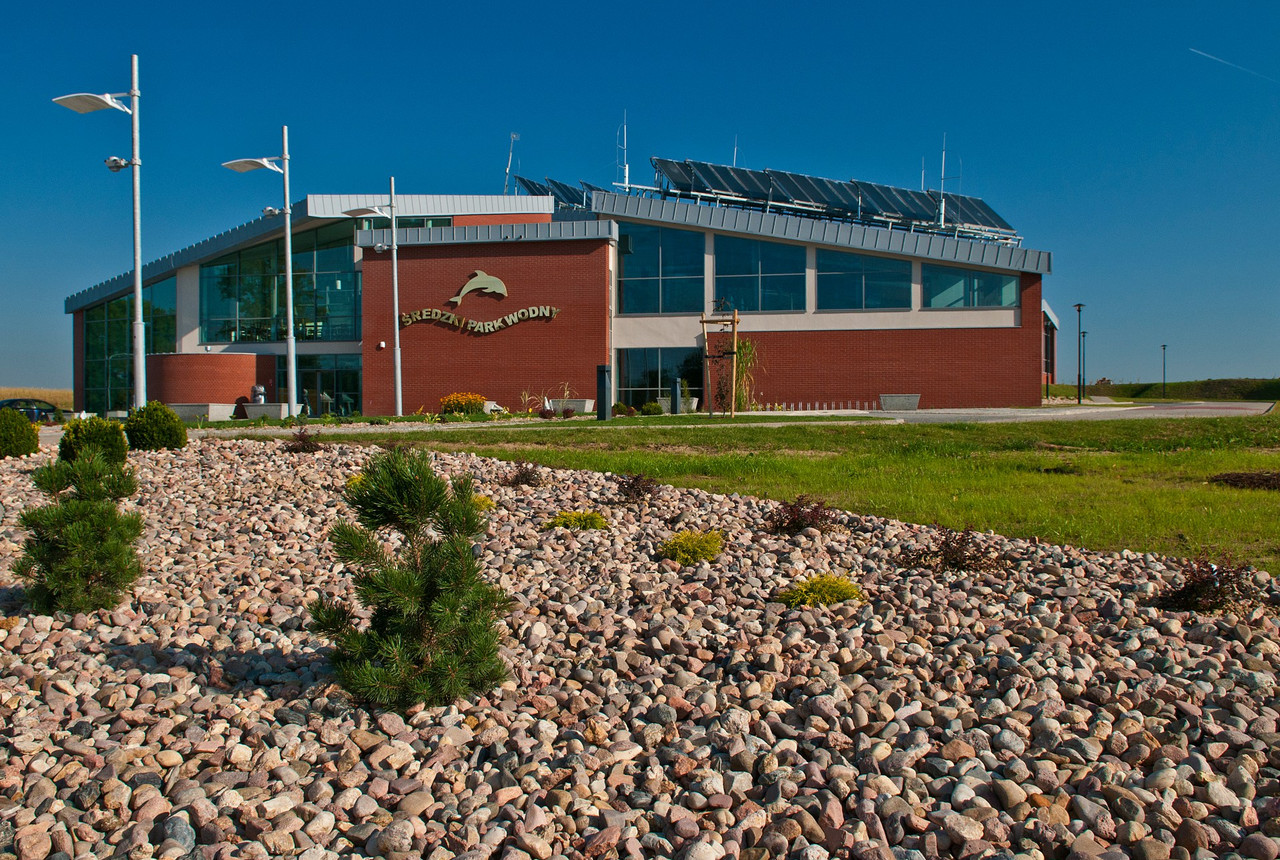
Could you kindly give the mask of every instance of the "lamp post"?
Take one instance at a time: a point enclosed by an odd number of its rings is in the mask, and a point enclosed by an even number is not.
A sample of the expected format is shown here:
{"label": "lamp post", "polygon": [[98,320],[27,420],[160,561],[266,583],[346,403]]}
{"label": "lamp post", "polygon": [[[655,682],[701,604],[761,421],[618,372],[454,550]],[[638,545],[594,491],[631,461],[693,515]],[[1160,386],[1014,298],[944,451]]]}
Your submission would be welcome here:
{"label": "lamp post", "polygon": [[1167,344],[1162,344],[1162,398],[1167,397],[1167,365],[1166,361],[1167,349]]}
{"label": "lamp post", "polygon": [[[139,95],[138,55],[131,55],[131,87],[127,93],[105,94],[76,93],[55,98],[54,102],[81,114],[110,108],[132,115],[132,157],[128,160],[114,156],[104,161],[112,173],[132,167],[134,321],[132,330],[134,385],[134,406],[141,409],[146,403],[146,357],[143,315],[140,197]],[[119,100],[125,96],[131,98],[129,107]]]}
{"label": "lamp post", "polygon": [[[395,415],[398,417],[403,415],[401,363],[400,325],[398,278],[398,247],[396,221],[395,190],[395,179],[391,176],[389,206],[385,210],[380,207],[364,207],[346,211],[342,214],[352,217],[361,218],[373,217],[390,218],[391,240],[390,246],[392,266],[393,328],[393,360]],[[375,250],[382,250],[382,246],[375,246]]]}
{"label": "lamp post", "polygon": [[1087,371],[1085,371],[1087,359],[1087,331],[1081,331],[1081,375],[1083,380],[1082,387],[1082,391],[1087,390]]}
{"label": "lamp post", "polygon": [[1077,404],[1081,405],[1083,396],[1083,338],[1081,326],[1082,324],[1082,310],[1085,305],[1081,302],[1074,305],[1077,312],[1078,333],[1077,342]]}
{"label": "lamp post", "polygon": [[222,166],[241,173],[263,168],[282,174],[284,199],[282,211],[269,207],[263,210],[265,216],[284,214],[285,293],[286,309],[286,375],[288,414],[291,418],[298,414],[297,393],[297,365],[294,317],[292,259],[292,232],[289,170],[288,125],[282,127],[282,155],[278,157],[268,157],[252,159],[240,159],[224,162]]}

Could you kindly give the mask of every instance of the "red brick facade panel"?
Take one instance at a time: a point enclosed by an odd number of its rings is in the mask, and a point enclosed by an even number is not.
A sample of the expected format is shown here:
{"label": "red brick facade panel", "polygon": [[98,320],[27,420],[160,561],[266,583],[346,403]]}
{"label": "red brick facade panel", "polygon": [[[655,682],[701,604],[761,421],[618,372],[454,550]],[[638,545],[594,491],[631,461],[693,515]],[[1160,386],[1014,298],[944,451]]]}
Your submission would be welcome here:
{"label": "red brick facade panel", "polygon": [[148,399],[167,403],[239,403],[248,401],[255,383],[265,386],[267,402],[276,402],[276,356],[241,353],[193,353],[189,354],[154,354],[147,357]]}
{"label": "red brick facade panel", "polygon": [[[401,328],[404,413],[439,411],[440,398],[454,392],[475,392],[511,410],[520,409],[522,393],[556,396],[566,383],[575,397],[595,398],[596,365],[610,363],[609,326],[610,271],[607,240],[403,247],[399,253],[400,313],[428,316]],[[363,259],[363,412],[368,415],[394,414],[393,333],[390,254],[366,252]],[[506,296],[495,290],[460,293],[477,271],[502,280]],[[543,310],[555,308],[554,318]],[[463,321],[450,321],[446,313]]]}
{"label": "red brick facade panel", "polygon": [[459,226],[540,223],[549,223],[553,220],[551,213],[529,213],[519,214],[497,213],[490,214],[455,215],[452,219],[452,226]]}

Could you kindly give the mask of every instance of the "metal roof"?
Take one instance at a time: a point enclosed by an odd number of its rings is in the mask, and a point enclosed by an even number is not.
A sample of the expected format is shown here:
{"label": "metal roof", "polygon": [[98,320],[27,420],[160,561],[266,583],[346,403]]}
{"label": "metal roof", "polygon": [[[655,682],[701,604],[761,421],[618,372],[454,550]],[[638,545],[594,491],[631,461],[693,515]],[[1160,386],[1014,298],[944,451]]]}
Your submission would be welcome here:
{"label": "metal roof", "polygon": [[1051,272],[1051,252],[1023,248],[1001,242],[990,242],[901,229],[878,228],[849,222],[837,222],[730,207],[702,205],[682,201],[595,191],[592,198],[592,211],[607,217],[651,221],[765,238],[923,258],[941,262],[1047,274]]}
{"label": "metal roof", "polygon": [[[489,243],[520,241],[552,241],[617,239],[617,224],[606,220],[574,220],[553,222],[498,225],[475,225],[429,228],[400,228],[397,232],[397,244],[401,246]],[[390,245],[390,229],[356,230],[356,246],[371,247],[378,244]]]}
{"label": "metal roof", "polygon": [[[555,209],[555,200],[550,197],[524,195],[520,196],[486,195],[438,195],[396,194],[396,217],[434,217],[482,214],[551,214]],[[390,194],[307,195],[307,211],[313,218],[344,218],[344,212],[360,208],[388,205]]]}

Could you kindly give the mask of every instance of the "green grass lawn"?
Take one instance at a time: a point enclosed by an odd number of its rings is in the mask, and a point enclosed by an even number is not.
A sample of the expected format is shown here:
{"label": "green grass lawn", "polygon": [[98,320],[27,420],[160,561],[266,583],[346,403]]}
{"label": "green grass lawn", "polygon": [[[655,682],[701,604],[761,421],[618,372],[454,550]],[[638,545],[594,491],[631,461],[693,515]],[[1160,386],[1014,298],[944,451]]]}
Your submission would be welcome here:
{"label": "green grass lawn", "polygon": [[1280,418],[1266,417],[1009,424],[891,425],[858,422],[780,426],[733,426],[703,418],[690,427],[603,426],[590,422],[549,422],[522,427],[343,436],[341,428],[325,428],[324,438],[369,443],[392,437],[444,450],[465,450],[509,460],[527,460],[550,466],[648,474],[671,484],[784,499],[804,492],[851,511],[958,528],[966,527],[1102,550],[1129,549],[1188,556],[1204,551],[1215,557],[1227,555],[1272,571],[1280,570],[1280,492],[1229,488],[1207,483],[1208,476],[1225,471],[1280,470]]}

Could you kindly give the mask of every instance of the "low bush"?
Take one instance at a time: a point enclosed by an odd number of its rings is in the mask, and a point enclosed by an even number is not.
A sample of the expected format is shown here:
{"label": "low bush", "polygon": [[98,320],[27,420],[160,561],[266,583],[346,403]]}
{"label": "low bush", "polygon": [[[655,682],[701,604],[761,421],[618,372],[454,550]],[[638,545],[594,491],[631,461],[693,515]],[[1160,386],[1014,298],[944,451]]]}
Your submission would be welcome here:
{"label": "low bush", "polygon": [[121,514],[116,502],[135,493],[138,485],[131,471],[107,460],[91,446],[79,450],[74,460],[60,460],[36,470],[32,478],[37,488],[51,496],[54,504],[22,511],[18,523],[30,532],[13,572],[29,584],[27,599],[36,612],[47,615],[55,611],[86,612],[115,607],[141,572],[141,565],[134,545],[144,529],[141,514]]}
{"label": "low bush", "polygon": [[[342,600],[324,597],[310,604],[311,629],[333,643],[332,666],[340,684],[357,699],[387,708],[407,709],[415,705],[444,706],[471,694],[487,691],[505,680],[508,670],[500,655],[497,616],[511,604],[505,594],[482,579],[471,541],[485,530],[485,518],[476,508],[469,475],[448,482],[433,472],[430,453],[398,450],[374,455],[362,470],[363,480],[349,484],[343,497],[356,513],[357,523],[340,523],[328,533],[338,558],[354,569],[353,586],[360,603],[371,612],[367,626],[357,627],[357,610]],[[400,535],[400,549],[393,555],[384,545],[387,531]]]}
{"label": "low bush", "polygon": [[284,450],[290,453],[314,453],[319,451],[324,447],[317,439],[319,434],[310,431],[304,426],[300,426],[290,439],[284,443]]}
{"label": "low bush", "polygon": [[625,416],[627,413],[628,407],[624,404],[620,402],[615,402],[611,408],[611,415],[614,417],[618,417]]}
{"label": "low bush", "polygon": [[608,525],[604,517],[596,511],[561,511],[549,520],[544,527],[547,530],[558,528],[564,528],[574,531],[601,529],[606,529]]}
{"label": "low bush", "polygon": [[1006,565],[1002,559],[989,555],[986,550],[977,543],[974,532],[969,528],[961,532],[941,527],[939,539],[934,546],[917,546],[902,550],[900,554],[900,565],[904,568],[923,568],[938,571],[969,572],[992,571],[1003,569]]}
{"label": "low bush", "polygon": [[684,530],[675,534],[659,547],[659,553],[661,557],[673,560],[683,566],[691,566],[700,561],[714,561],[723,550],[723,535],[718,531],[708,531]]}
{"label": "low bush", "polygon": [[186,446],[188,439],[186,426],[176,413],[166,405],[157,401],[150,401],[143,408],[132,411],[125,422],[124,428],[130,448],[137,450],[179,449]]}
{"label": "low bush", "polygon": [[483,513],[492,510],[496,507],[495,501],[490,497],[486,495],[477,494],[472,496],[472,500],[474,505],[478,511]]}
{"label": "low bush", "polygon": [[823,606],[844,602],[849,600],[866,601],[866,595],[859,584],[843,576],[823,572],[797,583],[777,594],[776,600],[792,608],[803,606]]}
{"label": "low bush", "polygon": [[381,417],[371,417],[364,420],[366,424],[374,426],[386,426],[390,424],[389,418]]}
{"label": "low bush", "polygon": [[501,481],[505,486],[526,486],[537,487],[542,485],[543,478],[537,467],[530,463],[522,462],[516,464],[516,468]]}
{"label": "low bush", "polygon": [[441,398],[440,403],[440,414],[465,414],[479,412],[483,412],[487,397],[481,394],[471,393],[453,393]]}
{"label": "low bush", "polygon": [[783,502],[767,516],[767,525],[772,531],[783,534],[797,534],[811,527],[825,533],[830,530],[834,522],[835,511],[820,500],[801,493],[793,502]]}
{"label": "low bush", "polygon": [[1204,614],[1215,614],[1225,612],[1246,613],[1262,603],[1265,596],[1254,577],[1254,570],[1249,566],[1233,564],[1230,559],[1212,564],[1204,554],[1194,560],[1186,563],[1182,572],[1184,583],[1157,598],[1156,603],[1159,608],[1177,612],[1196,612]]}
{"label": "low bush", "polygon": [[85,419],[72,419],[65,424],[59,446],[59,458],[69,462],[76,460],[85,449],[92,447],[110,464],[122,465],[126,462],[128,445],[122,425],[115,421],[95,416]]}
{"label": "low bush", "polygon": [[576,411],[573,407],[567,406],[562,409],[561,414],[561,418],[568,419],[572,418],[576,415]]}
{"label": "low bush", "polygon": [[545,420],[550,420],[555,418],[556,414],[555,410],[545,406],[538,411],[539,417]]}
{"label": "low bush", "polygon": [[663,414],[663,410],[660,404],[655,401],[650,401],[642,406],[639,413],[646,416],[654,416]]}
{"label": "low bush", "polygon": [[617,477],[617,488],[620,495],[627,501],[639,501],[650,498],[656,491],[659,485],[656,480],[643,474],[625,474]]}
{"label": "low bush", "polygon": [[0,409],[0,458],[23,456],[35,453],[39,446],[39,435],[37,427],[28,420],[25,415],[11,408]]}

